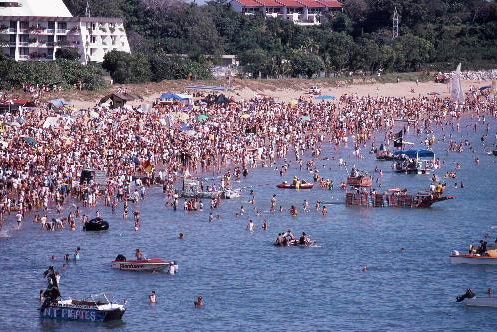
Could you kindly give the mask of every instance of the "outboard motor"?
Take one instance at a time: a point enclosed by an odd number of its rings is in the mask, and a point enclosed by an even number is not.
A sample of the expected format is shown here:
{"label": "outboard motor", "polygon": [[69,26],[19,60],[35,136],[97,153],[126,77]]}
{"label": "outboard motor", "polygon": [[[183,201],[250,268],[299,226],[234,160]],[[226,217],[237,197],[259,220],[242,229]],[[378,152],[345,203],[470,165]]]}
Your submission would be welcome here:
{"label": "outboard motor", "polygon": [[465,294],[457,296],[456,299],[457,302],[461,302],[467,298],[470,299],[475,297],[475,296],[474,292],[470,289],[468,287]]}
{"label": "outboard motor", "polygon": [[460,254],[460,252],[456,250],[452,250],[451,255],[455,256],[459,256]]}
{"label": "outboard motor", "polygon": [[116,257],[115,261],[117,261],[121,262],[126,261],[126,257],[124,255],[120,254]]}

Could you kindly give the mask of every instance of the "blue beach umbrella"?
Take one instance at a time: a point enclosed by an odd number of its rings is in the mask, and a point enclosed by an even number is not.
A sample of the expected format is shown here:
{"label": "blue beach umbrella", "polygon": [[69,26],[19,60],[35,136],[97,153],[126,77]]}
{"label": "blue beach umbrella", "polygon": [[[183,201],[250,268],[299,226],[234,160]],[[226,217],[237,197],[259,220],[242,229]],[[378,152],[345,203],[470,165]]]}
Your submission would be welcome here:
{"label": "blue beach umbrella", "polygon": [[334,96],[326,95],[323,95],[315,97],[315,99],[322,100],[333,100],[337,97]]}

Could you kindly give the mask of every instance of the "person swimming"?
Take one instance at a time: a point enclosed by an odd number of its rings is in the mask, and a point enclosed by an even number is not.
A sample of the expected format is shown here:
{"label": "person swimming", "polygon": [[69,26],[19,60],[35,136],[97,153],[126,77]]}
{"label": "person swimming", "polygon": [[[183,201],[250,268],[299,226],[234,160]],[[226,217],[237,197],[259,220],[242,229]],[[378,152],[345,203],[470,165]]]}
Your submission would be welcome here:
{"label": "person swimming", "polygon": [[204,302],[202,296],[198,296],[196,300],[195,299],[194,304],[195,308],[199,308],[203,306],[204,304]]}

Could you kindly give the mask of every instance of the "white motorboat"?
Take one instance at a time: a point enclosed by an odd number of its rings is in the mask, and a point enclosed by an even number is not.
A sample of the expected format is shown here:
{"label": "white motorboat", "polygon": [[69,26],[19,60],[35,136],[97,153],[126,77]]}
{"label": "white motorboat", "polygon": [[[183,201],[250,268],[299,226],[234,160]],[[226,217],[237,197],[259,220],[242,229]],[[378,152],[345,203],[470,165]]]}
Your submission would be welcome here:
{"label": "white motorboat", "polygon": [[490,307],[497,308],[497,297],[495,296],[486,296],[480,297],[476,296],[474,297],[465,299],[465,303],[467,306],[484,307]]}

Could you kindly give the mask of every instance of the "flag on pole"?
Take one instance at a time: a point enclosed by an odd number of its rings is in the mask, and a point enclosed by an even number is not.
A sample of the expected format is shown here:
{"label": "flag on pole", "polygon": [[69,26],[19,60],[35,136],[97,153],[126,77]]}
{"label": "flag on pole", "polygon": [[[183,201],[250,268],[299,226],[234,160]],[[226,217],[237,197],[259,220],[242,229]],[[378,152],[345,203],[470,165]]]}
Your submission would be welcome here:
{"label": "flag on pole", "polygon": [[402,130],[395,134],[394,137],[394,146],[395,148],[400,147],[402,147],[403,143],[403,132]]}

